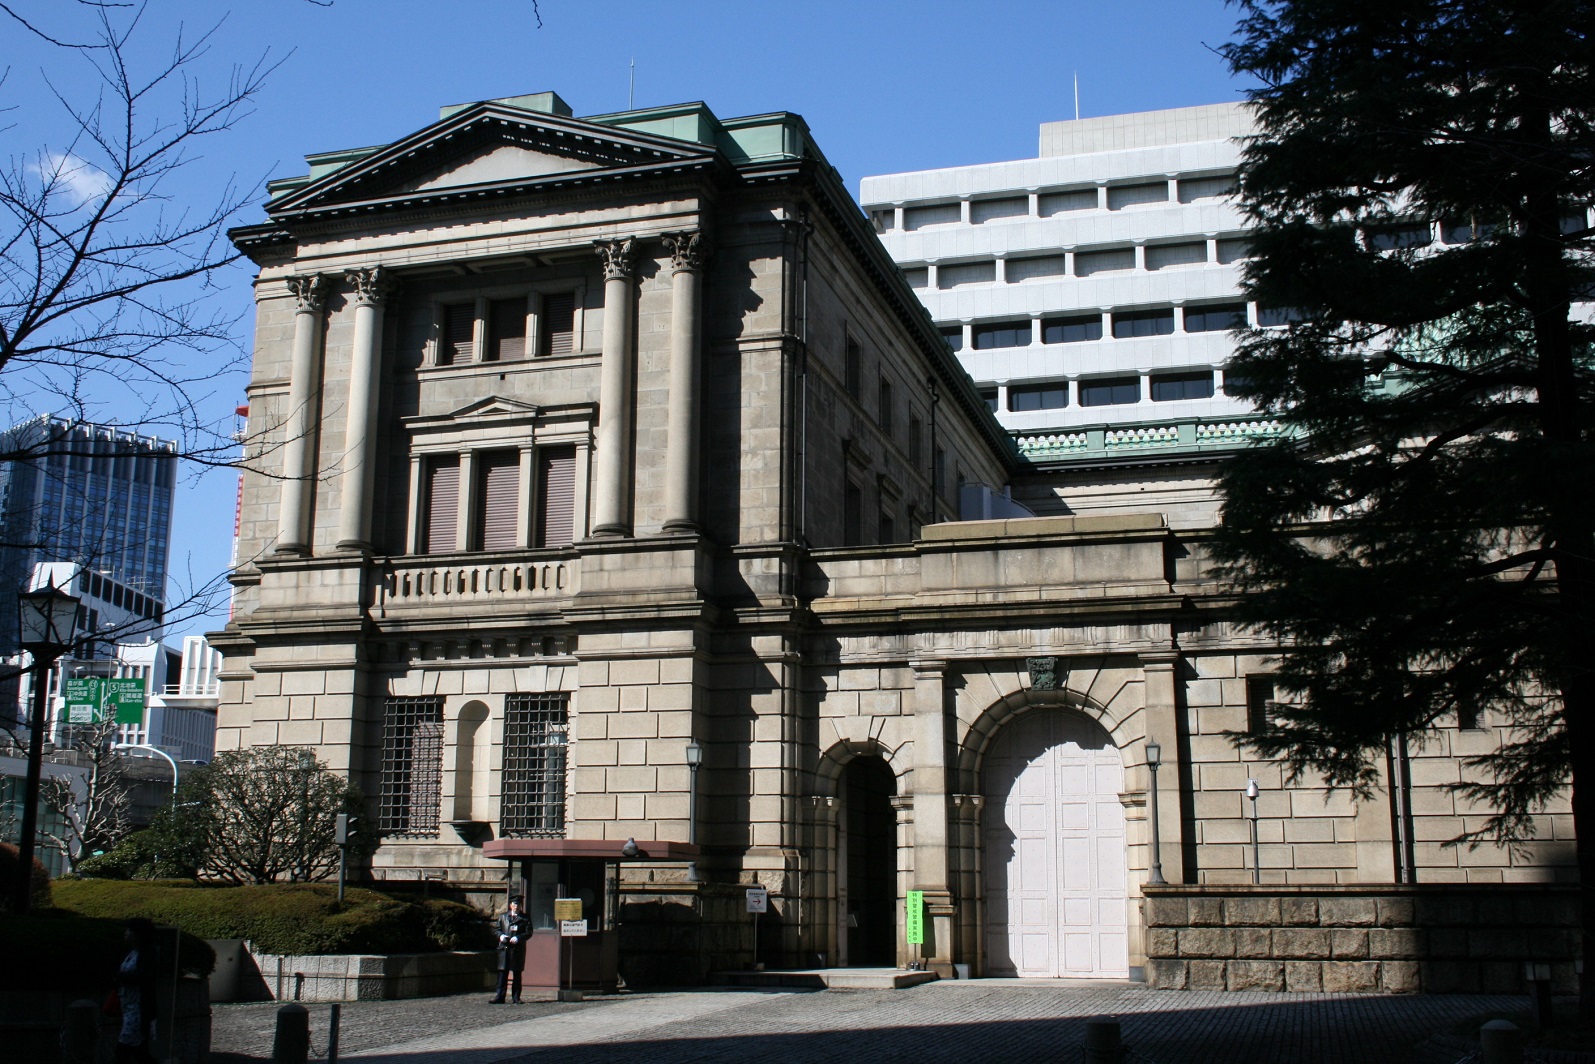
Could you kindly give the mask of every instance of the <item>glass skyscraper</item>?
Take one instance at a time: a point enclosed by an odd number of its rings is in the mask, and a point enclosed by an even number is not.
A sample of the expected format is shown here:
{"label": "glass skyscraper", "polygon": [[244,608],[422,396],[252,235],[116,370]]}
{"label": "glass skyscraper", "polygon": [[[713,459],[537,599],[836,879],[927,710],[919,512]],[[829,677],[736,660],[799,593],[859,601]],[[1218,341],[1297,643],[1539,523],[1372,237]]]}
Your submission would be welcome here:
{"label": "glass skyscraper", "polygon": [[0,533],[0,654],[13,654],[17,650],[16,595],[36,562],[72,561],[160,602],[165,601],[177,461],[175,444],[112,427],[43,415],[0,433]]}

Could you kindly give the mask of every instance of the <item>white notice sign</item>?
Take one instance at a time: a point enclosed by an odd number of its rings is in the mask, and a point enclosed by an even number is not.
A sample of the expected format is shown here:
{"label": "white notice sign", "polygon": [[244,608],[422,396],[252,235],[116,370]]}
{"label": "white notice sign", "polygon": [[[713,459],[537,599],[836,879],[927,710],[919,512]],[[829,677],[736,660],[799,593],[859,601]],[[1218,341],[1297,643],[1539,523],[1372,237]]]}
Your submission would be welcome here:
{"label": "white notice sign", "polygon": [[746,911],[753,914],[768,913],[768,892],[763,886],[749,887],[746,892]]}
{"label": "white notice sign", "polygon": [[588,933],[588,922],[584,919],[578,920],[560,920],[560,937],[585,937]]}

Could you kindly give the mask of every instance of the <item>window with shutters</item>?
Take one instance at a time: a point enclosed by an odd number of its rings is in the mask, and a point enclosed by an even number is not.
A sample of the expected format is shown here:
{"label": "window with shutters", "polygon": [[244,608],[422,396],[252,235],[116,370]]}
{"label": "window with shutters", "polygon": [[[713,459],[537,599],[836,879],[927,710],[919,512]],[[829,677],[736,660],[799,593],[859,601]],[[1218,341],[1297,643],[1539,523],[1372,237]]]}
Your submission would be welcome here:
{"label": "window with shutters", "polygon": [[442,307],[437,362],[440,366],[468,363],[472,358],[475,328],[475,302],[449,303]]}
{"label": "window with shutters", "polygon": [[483,551],[513,550],[518,546],[520,459],[518,450],[484,452],[476,457],[478,484],[476,496],[475,549]]}
{"label": "window with shutters", "polygon": [[484,353],[484,361],[507,361],[522,359],[526,353],[527,315],[527,301],[524,297],[492,300],[489,305],[488,336],[487,349]]}
{"label": "window with shutters", "polygon": [[382,762],[379,801],[379,832],[385,836],[434,836],[439,832],[442,788],[443,732],[443,700],[438,697],[394,697],[386,700],[384,708]]}
{"label": "window with shutters", "polygon": [[426,460],[425,471],[424,528],[422,538],[425,554],[452,553],[458,547],[459,463],[458,456],[436,456]]}
{"label": "window with shutters", "polygon": [[859,545],[862,541],[862,493],[860,488],[850,483],[845,486],[843,513],[843,546]]}
{"label": "window with shutters", "polygon": [[568,692],[531,694],[519,693],[506,696],[504,731],[500,832],[503,837],[556,837],[564,834],[565,825],[566,760],[568,732]]}
{"label": "window with shutters", "polygon": [[547,356],[572,354],[576,349],[575,322],[575,292],[546,294],[542,298],[541,334],[539,355]]}
{"label": "window with shutters", "polygon": [[552,446],[538,449],[537,508],[536,547],[568,547],[574,542],[575,513],[576,450],[574,446]]}

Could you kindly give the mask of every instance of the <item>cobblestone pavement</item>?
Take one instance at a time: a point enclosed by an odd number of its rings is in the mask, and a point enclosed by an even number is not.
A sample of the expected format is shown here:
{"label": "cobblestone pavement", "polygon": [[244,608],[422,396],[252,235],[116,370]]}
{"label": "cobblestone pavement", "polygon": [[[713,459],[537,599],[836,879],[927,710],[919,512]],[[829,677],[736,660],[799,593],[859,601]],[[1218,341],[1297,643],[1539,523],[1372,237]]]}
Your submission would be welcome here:
{"label": "cobblestone pavement", "polygon": [[[1395,996],[1154,991],[1136,987],[989,986],[973,981],[929,984],[907,990],[710,990],[637,993],[573,1004],[537,1003],[516,1008],[487,1006],[480,995],[345,1005],[341,1058],[369,1064],[542,1064],[578,1060],[585,1064],[724,1062],[770,1059],[798,1062],[1076,1062],[1085,1019],[1106,1013],[1119,1017],[1134,1064],[1429,1064],[1450,1064],[1456,1054],[1424,1053],[1419,1043],[1472,1017],[1523,1008],[1523,999],[1485,996]],[[275,1005],[215,1006],[213,1060],[230,1064],[268,1059]],[[314,1048],[324,1047],[327,1005],[310,1005]]]}

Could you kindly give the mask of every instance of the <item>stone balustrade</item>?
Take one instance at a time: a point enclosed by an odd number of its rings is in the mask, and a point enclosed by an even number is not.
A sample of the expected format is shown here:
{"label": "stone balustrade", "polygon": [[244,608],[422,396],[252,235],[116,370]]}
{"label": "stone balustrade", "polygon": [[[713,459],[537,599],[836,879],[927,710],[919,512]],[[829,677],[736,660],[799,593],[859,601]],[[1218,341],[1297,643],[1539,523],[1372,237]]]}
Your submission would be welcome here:
{"label": "stone balustrade", "polygon": [[542,551],[487,558],[480,554],[388,560],[383,564],[378,586],[376,607],[381,614],[394,609],[437,609],[460,605],[511,605],[527,601],[572,596],[579,589],[580,559],[573,553]]}
{"label": "stone balustrade", "polygon": [[1015,441],[1021,453],[1033,460],[1063,457],[1073,458],[1148,448],[1199,451],[1235,447],[1276,438],[1284,431],[1283,426],[1273,418],[1257,417],[1215,421],[1190,418],[1116,428],[1098,427],[1068,430],[1047,434],[1018,434]]}

